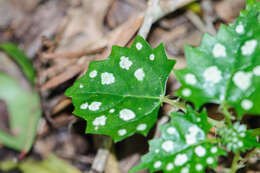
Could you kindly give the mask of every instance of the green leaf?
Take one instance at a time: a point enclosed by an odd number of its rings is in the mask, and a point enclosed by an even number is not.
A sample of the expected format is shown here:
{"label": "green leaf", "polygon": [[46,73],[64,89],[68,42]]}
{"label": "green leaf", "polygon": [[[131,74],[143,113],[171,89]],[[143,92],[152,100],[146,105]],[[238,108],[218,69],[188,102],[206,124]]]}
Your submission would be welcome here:
{"label": "green leaf", "polygon": [[54,155],[50,155],[45,159],[41,161],[37,161],[32,158],[28,158],[25,160],[21,162],[19,162],[12,160],[0,162],[0,170],[9,171],[10,171],[13,169],[18,168],[24,173],[36,173],[34,172],[41,173],[80,173],[80,170],[72,166],[64,161],[60,159]]}
{"label": "green leaf", "polygon": [[232,127],[229,128],[227,127],[219,129],[217,129],[217,133],[221,136],[221,145],[222,143],[225,147],[226,146],[227,151],[232,151],[236,153],[236,152],[240,151],[244,152],[248,149],[251,149],[255,147],[260,147],[260,145],[257,140],[257,138],[256,136],[252,136],[250,131],[248,129],[247,131],[246,125],[242,125],[238,122],[235,122]]}
{"label": "green leaf", "polygon": [[1,43],[0,45],[0,49],[4,50],[14,61],[18,63],[29,80],[33,85],[35,80],[36,75],[35,71],[31,62],[24,52],[18,48],[15,44],[11,43]]}
{"label": "green leaf", "polygon": [[185,52],[187,59],[187,68],[180,70],[175,70],[175,74],[182,86],[177,92],[177,95],[182,97],[194,103],[197,108],[201,107],[203,104],[208,103],[227,104],[235,108],[240,118],[241,116],[247,113],[252,114],[260,114],[260,108],[257,104],[260,98],[260,60],[259,56],[260,52],[260,17],[260,3],[249,4],[247,10],[244,10],[242,15],[236,20],[234,24],[227,26],[222,25],[219,30],[216,37],[205,34],[202,40],[201,46],[196,48],[192,47],[186,47]]}
{"label": "green leaf", "polygon": [[41,116],[41,110],[39,97],[36,91],[28,91],[24,89],[12,78],[0,72],[0,99],[4,101],[7,105],[10,122],[10,126],[12,134],[10,134],[0,130],[0,143],[17,150],[27,152],[30,150],[36,134],[39,120]]}
{"label": "green leaf", "polygon": [[207,139],[207,134],[210,128],[210,126],[207,121],[207,114],[205,110],[204,110],[199,114],[195,112],[192,108],[188,107],[186,114],[178,113],[175,112],[171,114],[171,122],[161,127],[162,138],[152,140],[149,142],[150,146],[149,153],[143,156],[141,163],[131,170],[131,173],[141,169],[148,168],[152,172],[162,170],[165,172],[190,172],[194,173],[199,172],[205,172],[206,167],[215,167],[217,164],[217,157],[226,153],[223,150],[213,143],[212,139]]}
{"label": "green leaf", "polygon": [[150,46],[142,37],[138,36],[130,48],[113,46],[111,54],[107,60],[91,62],[87,72],[84,76],[75,82],[73,86],[66,91],[66,95],[72,98],[73,105],[75,106],[74,114],[87,120],[87,133],[104,134],[111,136],[116,142],[136,133],[146,135],[155,122],[157,117],[158,111],[162,102],[162,98],[164,97],[167,78],[175,63],[175,60],[168,60],[163,45],[161,44],[153,50]]}

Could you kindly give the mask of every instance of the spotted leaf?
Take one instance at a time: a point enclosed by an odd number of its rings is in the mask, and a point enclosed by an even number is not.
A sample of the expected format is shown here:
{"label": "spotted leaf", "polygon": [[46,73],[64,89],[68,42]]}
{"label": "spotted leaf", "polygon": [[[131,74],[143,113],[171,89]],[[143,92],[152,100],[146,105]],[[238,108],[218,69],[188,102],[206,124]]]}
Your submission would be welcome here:
{"label": "spotted leaf", "polygon": [[247,149],[251,149],[254,147],[260,147],[260,145],[257,140],[257,137],[250,134],[252,133],[248,130],[247,131],[246,125],[242,125],[238,122],[235,122],[232,127],[228,128],[229,127],[222,128],[217,130],[217,132],[221,137],[221,143],[225,146],[228,151],[238,152],[239,151],[245,152]]}
{"label": "spotted leaf", "polygon": [[228,26],[221,25],[216,37],[205,34],[199,47],[186,47],[185,52],[187,59],[187,68],[180,70],[175,70],[175,74],[182,86],[177,92],[177,95],[193,102],[197,108],[208,102],[220,104],[224,103],[235,108],[240,118],[246,113],[253,114],[260,114],[260,107],[256,105],[260,98],[260,60],[259,56],[260,52],[260,2],[255,3],[251,0],[248,2],[247,9],[241,12],[240,16],[232,25]]}
{"label": "spotted leaf", "polygon": [[152,140],[149,142],[150,146],[149,153],[143,156],[141,163],[131,170],[131,173],[141,169],[148,168],[151,172],[155,172],[161,170],[166,173],[169,172],[190,172],[194,173],[201,172],[205,172],[206,167],[215,167],[217,164],[217,157],[226,153],[216,145],[212,143],[211,139],[207,139],[207,134],[210,128],[210,126],[207,121],[207,114],[205,110],[199,114],[194,111],[189,107],[186,114],[176,113],[171,113],[171,122],[161,127],[161,131],[162,133],[161,138]]}
{"label": "spotted leaf", "polygon": [[162,102],[162,98],[164,97],[167,78],[175,63],[175,60],[168,60],[162,44],[153,50],[146,41],[142,37],[138,36],[130,48],[113,46],[112,51],[108,59],[100,61],[94,61],[90,63],[88,70],[84,76],[75,82],[73,86],[66,91],[66,95],[72,98],[72,101],[75,107],[74,114],[87,120],[87,133],[104,134],[111,136],[116,142],[136,133],[146,135],[155,122],[157,117],[158,111]]}

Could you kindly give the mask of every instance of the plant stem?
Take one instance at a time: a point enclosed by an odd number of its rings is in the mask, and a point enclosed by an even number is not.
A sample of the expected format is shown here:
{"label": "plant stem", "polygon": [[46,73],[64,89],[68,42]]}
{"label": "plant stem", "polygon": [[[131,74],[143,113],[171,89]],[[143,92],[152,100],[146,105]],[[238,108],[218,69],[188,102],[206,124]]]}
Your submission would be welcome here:
{"label": "plant stem", "polygon": [[232,126],[232,122],[231,121],[233,118],[232,114],[228,111],[228,107],[227,104],[223,103],[222,103],[220,107],[222,112],[225,117],[225,119],[229,126]]}
{"label": "plant stem", "polygon": [[232,162],[232,164],[231,168],[230,173],[236,173],[237,168],[239,159],[240,157],[240,152],[238,152],[240,151],[236,152]]}
{"label": "plant stem", "polygon": [[[164,97],[162,101],[165,103],[169,104],[177,108],[182,110],[182,111],[186,112],[186,105],[183,103],[176,101],[170,99],[166,97]],[[209,117],[207,118],[208,120],[208,122],[214,126],[216,126],[220,128],[225,126],[224,123],[221,122],[213,119]]]}
{"label": "plant stem", "polygon": [[181,103],[177,101],[172,100],[166,97],[164,97],[162,101],[165,103],[167,103],[175,107],[176,108],[180,109],[185,112],[186,112],[186,105],[183,103]]}
{"label": "plant stem", "polygon": [[216,120],[209,117],[207,119],[210,124],[219,128],[221,128],[225,126],[225,124],[223,122],[219,121]]}

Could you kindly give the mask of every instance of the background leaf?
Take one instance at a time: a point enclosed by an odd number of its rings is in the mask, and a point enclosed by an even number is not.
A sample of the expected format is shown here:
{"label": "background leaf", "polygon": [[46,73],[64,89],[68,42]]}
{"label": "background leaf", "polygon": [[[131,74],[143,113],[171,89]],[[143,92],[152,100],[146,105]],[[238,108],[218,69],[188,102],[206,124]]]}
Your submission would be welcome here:
{"label": "background leaf", "polygon": [[175,112],[171,114],[171,122],[161,127],[161,131],[162,133],[161,138],[152,140],[149,142],[150,146],[149,153],[143,156],[141,163],[131,170],[131,173],[141,169],[148,168],[152,172],[162,170],[165,172],[204,172],[207,166],[211,167],[215,167],[217,164],[217,158],[219,155],[223,155],[226,153],[220,148],[214,144],[207,138],[207,134],[209,130],[210,126],[207,121],[207,114],[205,110],[200,114],[199,114],[194,111],[189,107],[186,114],[178,113]]}
{"label": "background leaf", "polygon": [[146,135],[155,122],[157,117],[158,111],[162,102],[162,98],[164,97],[167,78],[175,63],[175,60],[168,60],[162,44],[153,50],[149,45],[142,37],[138,36],[130,48],[114,46],[110,55],[107,60],[91,62],[89,66],[88,71],[84,76],[75,82],[73,86],[66,91],[67,96],[72,97],[72,101],[75,108],[73,113],[87,120],[87,127],[86,132],[90,133],[105,134],[111,136],[116,141],[121,140],[135,133]]}
{"label": "background leaf", "polygon": [[12,134],[7,133],[1,130],[0,131],[0,139],[1,143],[12,148],[20,151],[22,150],[26,152],[30,149],[34,140],[37,130],[38,122],[41,116],[41,110],[39,98],[38,94],[34,91],[28,91],[22,88],[21,87],[18,82],[17,82],[12,78],[0,72],[0,99],[4,101],[7,106],[8,110],[10,125],[10,129]]}
{"label": "background leaf", "polygon": [[18,48],[15,44],[11,43],[1,43],[0,45],[0,49],[4,50],[15,62],[17,62],[22,69],[22,70],[25,74],[31,83],[34,84],[35,79],[36,75],[35,71],[31,62],[24,52]]}
{"label": "background leaf", "polygon": [[187,68],[180,70],[175,70],[176,76],[182,85],[181,89],[179,89],[176,94],[194,103],[197,108],[208,102],[222,104],[226,103],[230,106],[234,107],[240,117],[245,113],[256,114],[260,114],[260,107],[257,106],[260,98],[260,60],[259,56],[260,52],[260,26],[259,22],[260,2],[252,4],[249,4],[247,10],[244,10],[233,25],[227,26],[222,25],[219,30],[218,34],[215,38],[207,34],[203,36],[201,46],[196,48],[190,47],[186,47],[185,52],[187,59]]}
{"label": "background leaf", "polygon": [[8,161],[0,162],[0,169],[4,170],[5,171],[9,171],[13,169],[18,168],[24,173],[69,173],[80,173],[80,171],[76,168],[72,166],[64,161],[60,159],[54,155],[51,155],[42,161],[35,161],[34,159],[30,158],[27,159],[19,163],[14,161]]}

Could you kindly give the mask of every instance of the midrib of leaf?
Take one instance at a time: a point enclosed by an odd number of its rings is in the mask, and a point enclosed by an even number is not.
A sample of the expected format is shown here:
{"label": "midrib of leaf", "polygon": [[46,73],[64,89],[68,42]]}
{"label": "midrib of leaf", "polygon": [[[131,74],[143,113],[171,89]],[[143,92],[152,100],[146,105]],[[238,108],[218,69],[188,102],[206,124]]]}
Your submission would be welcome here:
{"label": "midrib of leaf", "polygon": [[152,99],[159,100],[161,101],[163,97],[146,96],[145,95],[141,96],[143,95],[121,95],[113,93],[111,94],[112,93],[97,92],[87,92],[83,94],[93,94],[108,95],[120,97],[124,97],[122,98],[127,97],[139,98],[143,98]]}

